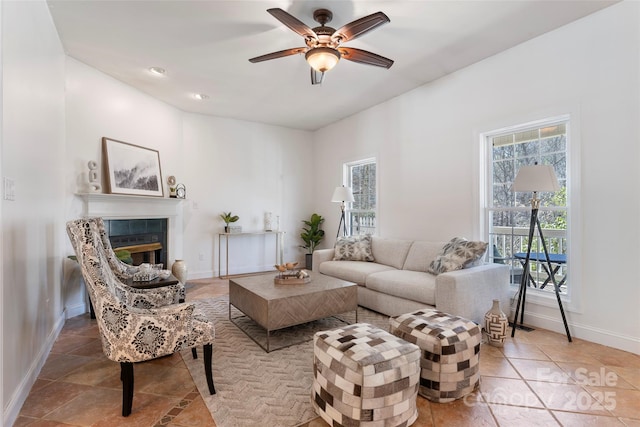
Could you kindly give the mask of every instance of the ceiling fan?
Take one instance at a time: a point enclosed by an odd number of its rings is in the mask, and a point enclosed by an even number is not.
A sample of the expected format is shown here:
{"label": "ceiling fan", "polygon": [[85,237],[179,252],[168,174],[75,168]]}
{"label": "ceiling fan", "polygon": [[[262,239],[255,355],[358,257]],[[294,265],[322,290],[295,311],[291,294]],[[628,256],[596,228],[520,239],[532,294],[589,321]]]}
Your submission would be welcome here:
{"label": "ceiling fan", "polygon": [[327,9],[314,10],[313,19],[321,25],[312,29],[289,13],[279,8],[271,8],[266,11],[303,38],[307,47],[299,47],[271,53],[249,59],[253,63],[304,53],[307,61],[311,67],[311,84],[322,84],[325,72],[331,70],[338,62],[342,58],[353,62],[388,68],[392,66],[394,61],[371,52],[355,48],[343,47],[341,43],[353,40],[391,20],[382,12],[377,12],[349,23],[337,29],[324,25],[332,20],[333,14]]}

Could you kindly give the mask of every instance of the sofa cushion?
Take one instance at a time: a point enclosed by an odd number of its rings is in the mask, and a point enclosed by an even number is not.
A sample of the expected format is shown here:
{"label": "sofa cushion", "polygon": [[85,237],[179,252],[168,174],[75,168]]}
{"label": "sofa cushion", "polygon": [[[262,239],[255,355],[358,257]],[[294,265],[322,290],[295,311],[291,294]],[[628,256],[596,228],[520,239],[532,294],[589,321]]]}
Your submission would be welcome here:
{"label": "sofa cushion", "polygon": [[431,274],[423,272],[404,270],[392,270],[373,273],[367,276],[365,284],[366,288],[382,293],[435,306],[435,276]]}
{"label": "sofa cushion", "polygon": [[402,269],[407,270],[426,272],[431,262],[434,260],[441,250],[445,242],[414,241],[407,256]]}
{"label": "sofa cushion", "polygon": [[372,251],[375,262],[393,267],[400,270],[403,266],[406,257],[412,244],[411,240],[390,239],[374,236],[372,239]]}
{"label": "sofa cushion", "polygon": [[371,240],[371,235],[357,235],[353,236],[341,237],[336,241],[334,251],[334,261],[374,261],[374,257],[372,253]]}
{"label": "sofa cushion", "polygon": [[396,270],[391,267],[377,263],[357,261],[325,261],[320,264],[319,269],[320,273],[359,284],[365,284],[365,279],[369,274],[389,270]]}
{"label": "sofa cushion", "polygon": [[488,243],[477,241],[469,241],[463,238],[454,238],[443,247],[441,252],[431,263],[427,272],[438,274],[450,271],[459,270],[472,263],[480,259],[486,251]]}

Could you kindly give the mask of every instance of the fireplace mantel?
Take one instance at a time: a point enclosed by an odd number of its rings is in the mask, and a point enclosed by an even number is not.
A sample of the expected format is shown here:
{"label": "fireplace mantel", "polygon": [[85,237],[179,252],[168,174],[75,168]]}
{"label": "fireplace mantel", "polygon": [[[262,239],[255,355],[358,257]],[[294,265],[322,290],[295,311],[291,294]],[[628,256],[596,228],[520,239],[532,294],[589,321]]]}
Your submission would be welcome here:
{"label": "fireplace mantel", "polygon": [[180,213],[180,209],[182,199],[158,197],[114,194],[96,193],[78,193],[75,195],[83,200],[83,215],[89,217],[102,217],[106,219],[115,219],[124,218],[128,219],[145,218],[176,218]]}

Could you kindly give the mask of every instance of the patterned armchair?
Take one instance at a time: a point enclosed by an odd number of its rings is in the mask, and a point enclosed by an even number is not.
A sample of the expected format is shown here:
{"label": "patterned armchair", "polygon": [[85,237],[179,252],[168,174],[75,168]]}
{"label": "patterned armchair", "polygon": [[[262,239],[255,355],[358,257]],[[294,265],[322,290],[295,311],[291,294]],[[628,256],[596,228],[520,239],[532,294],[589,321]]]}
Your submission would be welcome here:
{"label": "patterned armchair", "polygon": [[215,334],[214,324],[199,307],[199,301],[171,305],[155,308],[140,308],[133,306],[137,296],[130,287],[123,285],[110,267],[94,221],[86,219],[79,219],[67,223],[67,231],[75,251],[89,294],[94,306],[104,353],[109,359],[120,363],[123,386],[123,399],[122,416],[128,416],[132,410],[134,377],[133,372],[133,363],[144,361],[175,353],[181,350],[203,345],[205,374],[210,393],[215,394],[212,373],[212,345]]}
{"label": "patterned armchair", "polygon": [[[131,292],[137,293],[136,302],[134,306],[143,308],[158,307],[169,304],[179,303],[185,301],[185,286],[182,282],[178,284],[151,289],[137,289],[131,288]],[[132,277],[135,273],[139,271],[139,266],[132,266],[121,261],[114,252],[104,225],[103,219],[99,217],[86,219],[91,223],[95,225],[99,234],[109,265],[118,278],[122,281]]]}

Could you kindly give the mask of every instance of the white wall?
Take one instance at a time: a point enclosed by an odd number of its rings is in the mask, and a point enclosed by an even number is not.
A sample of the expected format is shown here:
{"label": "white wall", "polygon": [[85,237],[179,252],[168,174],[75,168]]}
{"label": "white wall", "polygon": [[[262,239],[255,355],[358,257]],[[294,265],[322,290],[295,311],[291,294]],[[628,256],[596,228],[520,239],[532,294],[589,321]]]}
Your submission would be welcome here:
{"label": "white wall", "polygon": [[[218,118],[194,114],[184,114],[183,174],[177,176],[178,181],[186,183],[188,200],[184,208],[186,243],[184,249],[189,264],[190,278],[218,276],[218,233],[223,232],[224,224],[219,217],[220,213],[231,211],[241,219],[233,225],[241,225],[244,231],[252,232],[264,230],[264,212],[272,212],[274,220],[279,215],[279,229],[285,231],[283,254],[284,261],[302,261],[303,253],[298,246],[303,243],[299,238],[302,221],[311,215],[313,163],[308,160],[311,156],[311,132],[302,131],[236,120]],[[231,274],[261,269],[272,269],[275,262],[275,236],[256,235],[232,238],[229,243],[229,270]],[[221,264],[225,273],[225,241],[223,237]]]}
{"label": "white wall", "polygon": [[61,281],[64,240],[64,202],[65,196],[64,173],[64,54],[45,2],[1,2],[2,14],[2,101],[3,105],[2,126],[2,175],[15,180],[15,201],[2,201],[2,292],[3,332],[2,337],[3,365],[2,369],[3,425],[12,424],[64,321]]}
{"label": "white wall", "polygon": [[[163,177],[180,172],[182,167],[180,156],[182,144],[182,112],[108,76],[74,59],[66,57],[66,108],[65,191],[66,208],[65,221],[83,216],[83,201],[74,194],[88,192],[88,160],[94,160],[98,162],[102,179],[102,189],[106,188],[106,175],[103,171],[101,141],[104,137],[159,150]],[[63,283],[64,289],[65,307],[71,317],[86,311],[86,299],[77,264],[66,262],[64,271],[65,279]],[[181,222],[175,230],[176,237],[180,242],[178,253],[170,254],[171,260],[182,257],[183,230]],[[74,253],[68,239],[65,243],[66,256]],[[168,192],[165,179],[165,195]]]}
{"label": "white wall", "polygon": [[[230,210],[242,217],[236,225],[242,225],[244,231],[259,231],[263,229],[263,212],[270,211],[280,216],[280,229],[285,231],[284,257],[287,261],[302,258],[297,238],[302,219],[310,215],[312,165],[305,161],[311,154],[311,136],[310,132],[181,112],[72,58],[67,58],[67,219],[82,216],[82,200],[73,193],[84,191],[87,181],[87,161],[93,159],[101,163],[101,140],[103,136],[159,150],[166,195],[166,177],[173,174],[179,183],[186,184],[187,200],[182,202],[183,217],[178,237],[182,242],[169,260],[184,259],[188,266],[190,279],[209,277],[219,274],[217,234],[224,228],[218,214]],[[271,269],[275,261],[275,241],[273,236],[257,236],[232,242],[230,258],[231,273],[262,269]],[[84,296],[77,279],[67,282],[67,304],[73,307],[84,304]]]}
{"label": "white wall", "polygon": [[[574,161],[572,189],[577,191],[576,222],[570,263],[572,283],[580,291],[569,304],[568,320],[575,336],[640,353],[640,315],[637,307],[640,300],[640,274],[637,268],[640,252],[636,243],[640,236],[639,107],[639,7],[638,2],[625,2],[606,9],[396,98],[317,131],[314,140],[316,209],[327,217],[327,224],[338,224],[338,208],[329,201],[332,188],[340,182],[343,162],[376,156],[379,163],[379,235],[389,237],[447,240],[454,236],[482,238],[479,220],[480,133],[498,128],[565,113],[572,116],[574,152],[581,156]],[[556,301],[528,299],[526,322],[564,332]]]}

